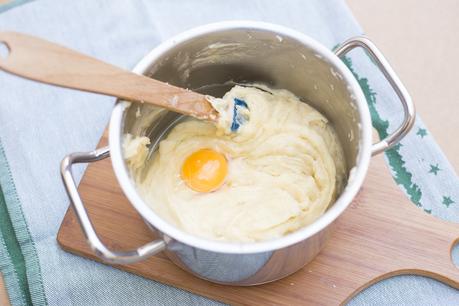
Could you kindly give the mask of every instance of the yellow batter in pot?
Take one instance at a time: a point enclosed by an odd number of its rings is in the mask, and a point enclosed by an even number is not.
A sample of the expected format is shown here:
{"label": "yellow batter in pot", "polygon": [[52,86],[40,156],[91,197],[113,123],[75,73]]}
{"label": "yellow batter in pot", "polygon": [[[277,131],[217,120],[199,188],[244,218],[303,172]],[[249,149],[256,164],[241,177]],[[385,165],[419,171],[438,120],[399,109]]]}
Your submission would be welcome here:
{"label": "yellow batter in pot", "polygon": [[[236,86],[214,104],[223,118],[218,124],[192,119],[182,122],[175,126],[160,144],[158,150],[149,162],[146,161],[149,139],[145,137],[134,138],[127,134],[124,140],[124,155],[140,194],[157,214],[172,224],[193,235],[214,240],[241,242],[251,242],[271,239],[282,236],[306,226],[318,218],[335,199],[336,195],[341,191],[345,178],[345,165],[343,152],[336,135],[326,118],[313,108],[302,102],[289,91]],[[209,149],[223,154],[227,162],[227,173],[223,183],[217,190],[210,192],[196,192],[185,183],[181,174],[184,162],[192,153],[203,149]],[[229,131],[225,105],[230,104],[235,97],[247,102],[249,120],[234,133]]]}

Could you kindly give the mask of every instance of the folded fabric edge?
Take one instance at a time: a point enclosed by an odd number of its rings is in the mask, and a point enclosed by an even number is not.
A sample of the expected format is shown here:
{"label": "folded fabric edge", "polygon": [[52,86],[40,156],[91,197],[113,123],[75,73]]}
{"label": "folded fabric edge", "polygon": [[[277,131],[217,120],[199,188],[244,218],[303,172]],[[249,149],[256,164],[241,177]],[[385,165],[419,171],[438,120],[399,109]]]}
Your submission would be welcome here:
{"label": "folded fabric edge", "polygon": [[1,4],[0,5],[0,13],[18,6],[26,3],[29,2],[34,1],[32,0],[9,0],[11,1]]}
{"label": "folded fabric edge", "polygon": [[[25,219],[10,169],[1,140],[0,138],[0,185],[4,200],[4,205],[11,227],[7,234],[14,235],[20,249],[20,253],[15,257],[23,257],[25,269],[25,280],[28,286],[28,293],[33,305],[47,305],[47,301],[44,290],[38,256],[36,251],[35,244],[30,233],[29,228]],[[4,246],[15,248],[12,244]],[[9,267],[14,269],[14,261],[13,265]],[[3,236],[7,233],[2,232]],[[11,283],[6,286],[12,286]],[[7,251],[11,251],[9,248]]]}
{"label": "folded fabric edge", "polygon": [[10,301],[10,304],[14,306],[19,305],[26,305],[30,304],[30,295],[27,288],[24,288],[25,283],[19,280],[19,277],[14,264],[11,257],[8,252],[8,249],[4,240],[2,232],[0,230],[0,277],[3,277],[3,282],[5,286],[6,292]]}

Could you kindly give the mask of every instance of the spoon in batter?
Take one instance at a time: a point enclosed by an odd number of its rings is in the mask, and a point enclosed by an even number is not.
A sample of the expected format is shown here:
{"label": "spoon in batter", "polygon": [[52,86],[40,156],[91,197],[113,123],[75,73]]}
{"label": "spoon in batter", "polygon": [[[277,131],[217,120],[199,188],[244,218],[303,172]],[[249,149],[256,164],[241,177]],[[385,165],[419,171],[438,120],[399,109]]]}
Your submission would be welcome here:
{"label": "spoon in batter", "polygon": [[[8,50],[6,57],[0,57],[0,69],[16,75],[22,77],[43,83],[116,97],[126,100],[135,102],[148,103],[203,120],[217,122],[220,114],[211,103],[215,98],[198,93],[130,72],[48,41],[24,34],[13,32],[0,32],[0,44],[4,44]],[[238,115],[238,109],[247,105],[244,101],[234,101],[232,113],[233,121],[231,125],[231,131],[236,131],[242,121]]]}

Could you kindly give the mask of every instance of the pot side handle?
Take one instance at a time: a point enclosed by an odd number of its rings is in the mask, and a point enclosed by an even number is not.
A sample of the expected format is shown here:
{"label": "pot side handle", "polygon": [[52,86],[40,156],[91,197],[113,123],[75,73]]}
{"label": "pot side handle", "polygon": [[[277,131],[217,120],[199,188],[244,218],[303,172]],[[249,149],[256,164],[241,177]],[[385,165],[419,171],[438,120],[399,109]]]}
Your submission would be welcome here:
{"label": "pot side handle", "polygon": [[402,123],[392,134],[372,145],[372,155],[375,155],[384,151],[392,147],[396,144],[409,132],[415,121],[415,108],[411,98],[405,87],[400,80],[388,62],[383,55],[371,40],[363,36],[359,36],[348,39],[333,52],[339,57],[343,56],[356,47],[361,47],[369,54],[385,77],[399,98],[404,110],[404,118]]}
{"label": "pot side handle", "polygon": [[72,172],[72,165],[79,163],[88,163],[98,161],[109,157],[110,153],[108,146],[91,152],[77,153],[72,153],[65,157],[61,163],[61,175],[68,195],[70,199],[86,238],[89,245],[96,255],[106,262],[116,264],[126,264],[140,261],[165,249],[166,245],[165,241],[160,239],[150,242],[134,250],[126,251],[114,251],[105,246],[98,236],[92,224],[79,194]]}

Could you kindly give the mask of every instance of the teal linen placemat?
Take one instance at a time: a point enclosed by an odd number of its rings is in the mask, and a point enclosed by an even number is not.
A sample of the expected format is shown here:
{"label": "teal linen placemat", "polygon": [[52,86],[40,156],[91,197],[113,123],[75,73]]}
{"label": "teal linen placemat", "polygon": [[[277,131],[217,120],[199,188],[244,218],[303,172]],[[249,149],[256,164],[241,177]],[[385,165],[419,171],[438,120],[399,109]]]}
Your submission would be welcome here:
{"label": "teal linen placemat", "polygon": [[[0,91],[2,95],[0,108],[0,267],[13,305],[139,305],[210,305],[219,303],[187,292],[133,275],[66,253],[59,249],[55,240],[57,230],[66,210],[68,201],[59,176],[59,162],[68,152],[90,150],[94,148],[107,122],[114,99],[45,86],[11,76],[0,71]],[[68,46],[123,67],[130,68],[146,53],[163,40],[191,27],[211,22],[233,19],[254,19],[281,24],[308,34],[331,49],[347,38],[363,33],[343,1],[336,0],[320,1],[170,1],[95,1],[91,0],[69,1],[34,1],[9,10],[14,5],[22,4],[28,1],[17,0],[0,8],[0,30],[15,30],[39,36]],[[459,180],[453,169],[419,118],[413,131],[402,143],[386,153],[386,159],[396,182],[416,206],[428,213],[452,221],[459,221]],[[380,282],[365,290],[351,301],[350,305],[459,305],[459,294],[457,290],[425,277],[413,276],[399,276]],[[400,106],[390,87],[363,52],[355,51],[345,60],[365,92],[369,104],[374,126],[382,138],[393,130],[401,120]],[[78,179],[82,175],[84,167],[76,170]]]}

